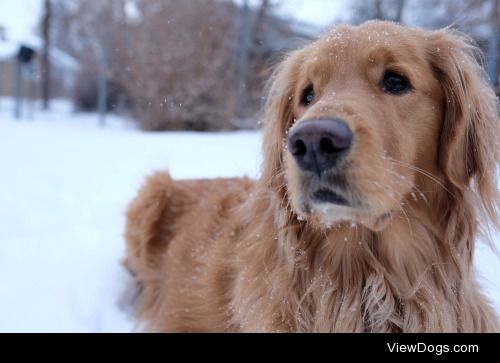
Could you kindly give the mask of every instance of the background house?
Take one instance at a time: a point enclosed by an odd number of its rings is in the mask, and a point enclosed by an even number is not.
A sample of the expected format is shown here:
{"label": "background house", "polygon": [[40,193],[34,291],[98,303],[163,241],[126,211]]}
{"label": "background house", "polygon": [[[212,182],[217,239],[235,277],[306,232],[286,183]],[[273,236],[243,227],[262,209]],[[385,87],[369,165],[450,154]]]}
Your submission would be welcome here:
{"label": "background house", "polygon": [[[39,98],[41,87],[41,74],[40,56],[42,49],[42,41],[39,37],[33,36],[28,39],[19,41],[9,40],[8,33],[4,28],[3,35],[0,39],[0,96],[8,96],[13,97],[15,92],[17,56],[21,46],[26,46],[34,50],[36,54],[31,66],[24,73],[24,84],[25,96],[30,97]],[[66,97],[71,97],[75,84],[75,78],[80,67],[78,61],[73,57],[57,48],[53,47],[50,52],[50,61],[53,68],[51,79],[52,96],[57,98]]]}

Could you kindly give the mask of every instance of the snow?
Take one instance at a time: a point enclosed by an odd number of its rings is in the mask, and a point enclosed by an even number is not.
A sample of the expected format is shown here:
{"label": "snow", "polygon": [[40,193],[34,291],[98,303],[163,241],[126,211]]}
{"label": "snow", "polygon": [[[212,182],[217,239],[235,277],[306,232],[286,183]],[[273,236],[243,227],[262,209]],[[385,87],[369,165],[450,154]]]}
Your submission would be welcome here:
{"label": "snow", "polygon": [[124,241],[122,237],[124,226],[124,209],[147,174],[158,169],[168,169],[175,178],[186,178],[249,175],[254,177],[258,166],[259,133],[214,134],[176,133],[155,134],[136,131],[132,126],[115,117],[108,119],[109,125],[104,129],[97,127],[97,115],[72,115],[67,104],[59,102],[52,113],[35,112],[34,120],[13,121],[10,116],[11,106],[4,98],[0,103],[0,164],[2,171],[0,182],[0,317],[0,331],[29,332],[118,332],[129,331],[134,327],[126,312],[119,309],[118,302],[128,282],[128,276],[119,264],[124,254]]}
{"label": "snow", "polygon": [[[253,132],[210,134],[184,133],[149,133],[137,131],[130,123],[117,117],[109,117],[106,128],[99,128],[97,115],[90,114],[74,114],[66,102],[56,102],[51,112],[36,111],[33,120],[14,121],[11,117],[12,106],[8,100],[0,99],[0,164],[2,172],[0,182],[0,332],[127,332],[133,330],[134,324],[128,313],[119,302],[130,279],[120,264],[124,254],[124,209],[147,174],[159,169],[168,169],[175,178],[257,176],[259,164],[260,134]],[[498,270],[500,259],[486,248],[479,247],[476,263],[483,278],[485,289],[494,301],[500,313],[500,277]]]}
{"label": "snow", "polygon": [[3,41],[0,40],[0,61],[12,58],[17,54],[18,49],[18,45],[11,42],[7,42]]}

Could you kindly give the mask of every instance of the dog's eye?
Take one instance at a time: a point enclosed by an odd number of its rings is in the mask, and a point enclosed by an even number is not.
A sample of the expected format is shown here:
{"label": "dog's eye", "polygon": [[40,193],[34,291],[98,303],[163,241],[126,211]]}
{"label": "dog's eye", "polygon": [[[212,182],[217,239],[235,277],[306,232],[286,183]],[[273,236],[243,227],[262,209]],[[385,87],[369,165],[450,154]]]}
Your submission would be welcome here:
{"label": "dog's eye", "polygon": [[304,106],[308,106],[312,104],[314,100],[315,94],[314,89],[312,85],[309,85],[304,91],[301,100],[301,104]]}
{"label": "dog's eye", "polygon": [[397,95],[402,94],[409,90],[411,86],[407,78],[395,72],[391,71],[387,71],[384,75],[382,82],[382,87],[384,91],[393,94]]}

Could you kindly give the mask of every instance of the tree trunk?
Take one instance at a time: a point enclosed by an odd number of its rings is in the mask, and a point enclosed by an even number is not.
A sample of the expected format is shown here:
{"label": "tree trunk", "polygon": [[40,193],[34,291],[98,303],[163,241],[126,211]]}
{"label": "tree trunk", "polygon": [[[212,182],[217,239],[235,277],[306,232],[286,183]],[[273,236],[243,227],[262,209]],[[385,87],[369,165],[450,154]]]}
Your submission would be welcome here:
{"label": "tree trunk", "polygon": [[99,61],[99,73],[97,89],[97,105],[99,116],[99,126],[104,127],[106,122],[107,106],[108,84],[107,77],[108,66],[104,54]]}
{"label": "tree trunk", "polygon": [[245,0],[241,6],[240,25],[240,44],[238,58],[238,88],[237,113],[237,117],[240,119],[244,119],[246,115],[247,95],[247,82],[248,64],[250,53],[251,42],[250,15],[250,8],[247,0]]}
{"label": "tree trunk", "polygon": [[258,11],[256,17],[252,32],[253,34],[253,43],[255,44],[258,39],[262,27],[270,6],[270,0],[262,0]]}
{"label": "tree trunk", "polygon": [[405,0],[397,0],[396,3],[396,12],[395,17],[393,20],[396,22],[400,23],[402,22],[403,12],[406,2]]}
{"label": "tree trunk", "polygon": [[42,72],[41,70],[42,101],[43,109],[45,110],[49,109],[50,99],[50,82],[51,78],[50,53],[50,28],[52,12],[51,11],[51,0],[44,0],[44,14],[42,26],[43,45],[43,49],[41,63]]}
{"label": "tree trunk", "polygon": [[488,45],[486,61],[486,70],[491,82],[493,86],[498,86],[499,82],[498,75],[499,70],[498,68],[500,59],[499,55],[500,31],[500,0],[492,0],[492,9],[490,17],[490,24],[491,32],[488,39]]}
{"label": "tree trunk", "polygon": [[375,8],[375,19],[381,20],[385,20],[382,9],[382,4],[383,0],[375,0],[374,4]]}

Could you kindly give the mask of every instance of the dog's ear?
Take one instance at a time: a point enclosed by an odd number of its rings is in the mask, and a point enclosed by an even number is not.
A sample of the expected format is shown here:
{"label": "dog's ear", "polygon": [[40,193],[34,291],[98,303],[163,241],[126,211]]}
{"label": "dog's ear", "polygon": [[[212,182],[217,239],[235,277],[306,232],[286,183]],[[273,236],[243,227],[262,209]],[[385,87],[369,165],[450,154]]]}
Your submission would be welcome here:
{"label": "dog's ear", "polygon": [[262,179],[269,185],[279,187],[282,183],[283,156],[286,134],[289,127],[293,124],[294,116],[293,106],[295,88],[300,69],[300,63],[298,59],[300,56],[300,51],[296,51],[288,54],[284,60],[277,66],[268,84],[267,97],[263,114],[264,133],[263,142],[263,153],[265,160],[263,164]]}
{"label": "dog's ear", "polygon": [[498,100],[487,81],[480,63],[480,52],[465,36],[450,30],[442,30],[432,33],[432,40],[427,51],[430,62],[442,87],[444,95],[444,117],[440,142],[439,164],[449,183],[461,190],[474,186],[480,194],[485,208],[489,215],[494,217],[497,201],[487,199],[496,198],[496,174],[498,166],[499,147],[498,143],[499,127]]}

